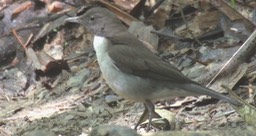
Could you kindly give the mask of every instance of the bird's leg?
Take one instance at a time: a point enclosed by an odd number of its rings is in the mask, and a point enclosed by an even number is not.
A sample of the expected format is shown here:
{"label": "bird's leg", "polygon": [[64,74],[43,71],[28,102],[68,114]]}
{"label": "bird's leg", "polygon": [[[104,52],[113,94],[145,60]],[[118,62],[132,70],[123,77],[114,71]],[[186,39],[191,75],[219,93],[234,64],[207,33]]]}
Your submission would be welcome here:
{"label": "bird's leg", "polygon": [[151,126],[152,119],[155,108],[153,103],[149,100],[145,100],[145,101],[144,105],[145,109],[139,120],[134,129],[137,130],[137,128],[141,123],[145,117],[148,112],[148,114],[149,122],[147,128],[146,132],[147,131],[149,131]]}
{"label": "bird's leg", "polygon": [[149,100],[146,100],[145,103],[146,109],[148,110],[149,116],[149,121],[146,131],[148,132],[150,129],[153,115],[154,111],[155,113],[155,108],[153,103]]}
{"label": "bird's leg", "polygon": [[136,125],[134,129],[135,130],[137,130],[137,128],[141,123],[143,120],[145,116],[148,112],[148,110],[146,106],[146,104],[144,104],[144,111]]}
{"label": "bird's leg", "polygon": [[[163,118],[160,115],[155,112],[155,108],[153,103],[149,100],[146,100],[144,104],[145,109],[144,110],[144,111],[136,125],[135,124],[134,130],[137,130],[137,128],[142,122],[145,119],[146,115],[147,114],[148,114],[149,122],[147,127],[147,131],[149,131],[150,128],[152,124],[151,124],[153,116],[156,118]],[[170,130],[170,124],[168,120],[167,119],[163,119],[165,125],[163,129],[164,130]]]}

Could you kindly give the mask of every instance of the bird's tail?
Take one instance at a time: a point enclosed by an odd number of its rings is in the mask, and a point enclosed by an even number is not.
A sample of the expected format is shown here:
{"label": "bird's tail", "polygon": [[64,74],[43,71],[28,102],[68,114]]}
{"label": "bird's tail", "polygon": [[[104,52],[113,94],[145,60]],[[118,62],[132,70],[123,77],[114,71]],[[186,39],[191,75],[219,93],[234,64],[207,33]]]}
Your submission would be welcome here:
{"label": "bird's tail", "polygon": [[187,84],[183,85],[183,86],[185,90],[189,90],[191,92],[196,93],[194,94],[206,95],[210,96],[214,98],[223,100],[237,106],[239,106],[242,104],[239,101],[233,98],[226,96],[215,91],[208,88],[202,86],[198,84],[196,84],[190,83],[192,84]]}

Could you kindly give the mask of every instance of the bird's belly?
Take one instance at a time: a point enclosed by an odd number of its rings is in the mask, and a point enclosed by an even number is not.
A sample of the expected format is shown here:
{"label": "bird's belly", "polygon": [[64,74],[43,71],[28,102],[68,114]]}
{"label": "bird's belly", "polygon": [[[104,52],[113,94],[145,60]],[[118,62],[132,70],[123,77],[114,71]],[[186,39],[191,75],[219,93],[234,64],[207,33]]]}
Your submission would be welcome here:
{"label": "bird's belly", "polygon": [[151,95],[148,93],[151,93],[155,91],[154,86],[149,83],[148,81],[137,76],[136,76],[122,72],[116,68],[113,64],[111,60],[108,56],[105,56],[104,60],[98,61],[103,75],[107,83],[114,92],[118,95],[126,99],[132,100],[135,101],[141,101],[141,102],[145,101],[146,98],[147,100],[147,95]]}

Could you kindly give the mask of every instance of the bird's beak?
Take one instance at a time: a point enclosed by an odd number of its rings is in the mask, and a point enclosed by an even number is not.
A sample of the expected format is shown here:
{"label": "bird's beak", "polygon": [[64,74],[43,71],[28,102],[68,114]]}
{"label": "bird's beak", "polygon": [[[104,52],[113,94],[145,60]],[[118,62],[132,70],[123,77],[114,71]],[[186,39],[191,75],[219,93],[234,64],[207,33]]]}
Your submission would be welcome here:
{"label": "bird's beak", "polygon": [[65,22],[70,22],[79,23],[79,17],[72,17],[65,19]]}

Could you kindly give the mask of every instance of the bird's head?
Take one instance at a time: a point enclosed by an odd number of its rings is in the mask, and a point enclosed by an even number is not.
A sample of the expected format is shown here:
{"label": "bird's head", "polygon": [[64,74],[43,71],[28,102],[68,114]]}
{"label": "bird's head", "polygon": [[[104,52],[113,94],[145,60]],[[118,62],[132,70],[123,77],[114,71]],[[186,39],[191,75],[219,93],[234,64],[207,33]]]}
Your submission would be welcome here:
{"label": "bird's head", "polygon": [[66,19],[67,22],[73,22],[78,23],[82,25],[88,29],[91,32],[96,35],[100,36],[104,36],[108,35],[109,32],[112,32],[111,28],[112,29],[118,27],[122,28],[122,27],[126,28],[124,26],[116,16],[115,14],[108,10],[104,8],[100,7],[94,7],[85,11],[85,13],[79,16],[75,17],[71,17]]}

